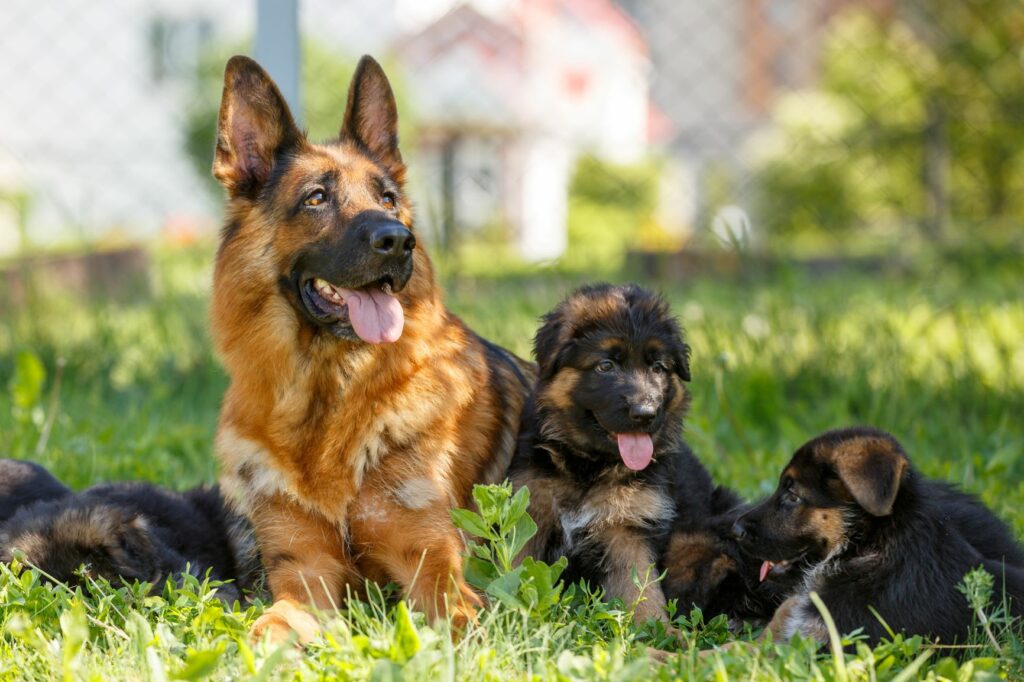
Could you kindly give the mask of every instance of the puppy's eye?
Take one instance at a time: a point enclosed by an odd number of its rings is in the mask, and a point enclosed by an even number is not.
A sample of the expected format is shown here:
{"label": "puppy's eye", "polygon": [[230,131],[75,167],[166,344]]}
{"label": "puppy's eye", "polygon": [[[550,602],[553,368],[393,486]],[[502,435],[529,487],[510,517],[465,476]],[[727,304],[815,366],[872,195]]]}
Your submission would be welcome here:
{"label": "puppy's eye", "polygon": [[790,506],[795,506],[802,503],[802,499],[791,490],[788,490],[783,494],[782,499],[783,503]]}
{"label": "puppy's eye", "polygon": [[320,189],[317,189],[312,192],[305,198],[304,203],[305,206],[312,207],[318,206],[326,201],[326,195],[324,191]]}
{"label": "puppy's eye", "polygon": [[664,362],[660,361],[656,361],[652,366],[652,370],[656,373],[664,373],[668,371],[668,367]]}
{"label": "puppy's eye", "polygon": [[606,373],[612,371],[615,367],[615,362],[606,359],[601,361],[595,366],[595,370],[600,373]]}
{"label": "puppy's eye", "polygon": [[397,205],[397,199],[395,195],[389,192],[385,192],[380,198],[380,202],[383,207],[388,210],[394,210]]}

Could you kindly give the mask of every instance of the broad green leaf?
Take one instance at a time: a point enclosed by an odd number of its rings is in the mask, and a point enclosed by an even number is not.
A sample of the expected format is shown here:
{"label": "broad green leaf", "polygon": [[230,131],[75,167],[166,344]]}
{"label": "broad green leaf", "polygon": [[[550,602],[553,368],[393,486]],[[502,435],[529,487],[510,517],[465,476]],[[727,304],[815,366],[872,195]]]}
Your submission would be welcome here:
{"label": "broad green leaf", "polygon": [[511,532],[509,553],[512,558],[516,557],[529,541],[537,532],[537,525],[529,515],[523,515],[516,523]]}
{"label": "broad green leaf", "polygon": [[390,650],[391,658],[401,663],[405,663],[421,649],[421,641],[412,620],[405,601],[400,601],[395,610],[395,616],[396,626],[393,640]]}
{"label": "broad green leaf", "polygon": [[465,578],[469,584],[479,589],[485,589],[491,583],[498,578],[498,572],[493,563],[475,556],[470,556],[465,559],[464,570]]}
{"label": "broad green leaf", "polygon": [[451,518],[456,527],[469,533],[477,537],[486,538],[490,537],[489,529],[483,518],[479,515],[469,510],[463,509],[451,509],[450,514]]}
{"label": "broad green leaf", "polygon": [[224,652],[224,646],[220,645],[214,649],[202,651],[191,651],[186,654],[184,666],[171,675],[172,679],[189,680],[197,680],[205,678],[214,673]]}

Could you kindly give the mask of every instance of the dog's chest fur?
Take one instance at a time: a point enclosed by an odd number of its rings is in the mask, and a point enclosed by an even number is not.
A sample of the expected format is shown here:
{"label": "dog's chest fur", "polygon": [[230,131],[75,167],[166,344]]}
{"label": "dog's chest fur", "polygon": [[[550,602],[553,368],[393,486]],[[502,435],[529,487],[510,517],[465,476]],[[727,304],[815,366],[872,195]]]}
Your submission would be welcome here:
{"label": "dog's chest fur", "polygon": [[557,503],[556,515],[561,529],[561,540],[566,551],[571,551],[573,547],[614,527],[651,529],[670,522],[674,517],[674,502],[661,488],[640,482],[634,482],[612,479],[598,482],[573,496]]}

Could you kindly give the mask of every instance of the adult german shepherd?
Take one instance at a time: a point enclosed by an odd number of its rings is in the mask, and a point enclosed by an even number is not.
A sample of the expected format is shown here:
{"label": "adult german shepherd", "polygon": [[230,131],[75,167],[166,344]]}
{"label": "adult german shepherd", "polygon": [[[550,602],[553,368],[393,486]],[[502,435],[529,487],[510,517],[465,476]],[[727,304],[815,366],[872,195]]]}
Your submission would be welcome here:
{"label": "adult german shepherd", "polygon": [[254,634],[280,639],[295,630],[304,642],[318,633],[317,621],[301,606],[332,607],[367,578],[382,582],[394,581],[433,619],[448,613],[459,628],[472,618],[480,599],[467,586],[461,573],[461,540],[448,515],[451,506],[469,504],[472,484],[502,479],[513,450],[520,414],[534,372],[532,365],[481,339],[444,307],[429,258],[414,234],[411,206],[404,193],[405,170],[398,146],[396,101],[382,68],[368,55],[356,67],[338,139],[315,145],[300,132],[275,84],[255,61],[238,55],[227,62],[213,173],[227,191],[226,222],[216,260],[211,316],[214,339],[232,380],[223,403],[216,441],[224,490],[253,523],[275,604],[255,623]]}

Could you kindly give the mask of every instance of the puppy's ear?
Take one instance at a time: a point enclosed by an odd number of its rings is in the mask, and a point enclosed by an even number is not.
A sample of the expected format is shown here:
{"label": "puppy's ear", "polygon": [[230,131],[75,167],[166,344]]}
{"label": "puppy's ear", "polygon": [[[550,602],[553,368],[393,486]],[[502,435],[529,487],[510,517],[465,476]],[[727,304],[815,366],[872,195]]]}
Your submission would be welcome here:
{"label": "puppy's ear", "polygon": [[673,350],[673,356],[675,367],[675,372],[683,381],[687,382],[691,381],[690,362],[690,354],[691,350],[689,344],[681,343]]}
{"label": "puppy's ear", "polygon": [[889,438],[874,436],[857,436],[836,444],[831,455],[833,464],[841,481],[857,503],[871,515],[879,517],[890,515],[904,474],[909,465],[907,458],[895,441]]}
{"label": "puppy's ear", "polygon": [[340,133],[340,137],[354,142],[364,148],[395,175],[401,175],[402,160],[399,148],[398,114],[395,98],[388,79],[378,62],[368,55],[364,55],[358,64],[349,89],[347,105]]}
{"label": "puppy's ear", "polygon": [[227,62],[224,77],[224,86],[218,122],[217,140],[212,171],[214,176],[227,190],[230,196],[250,195],[258,191],[269,176],[277,157],[300,142],[302,137],[280,92],[267,73],[253,60],[244,56],[234,56]]}
{"label": "puppy's ear", "polygon": [[573,332],[570,324],[567,320],[561,305],[543,316],[541,326],[534,338],[534,356],[538,364],[539,371],[538,376],[540,380],[545,381],[551,379],[564,365],[573,347]]}

